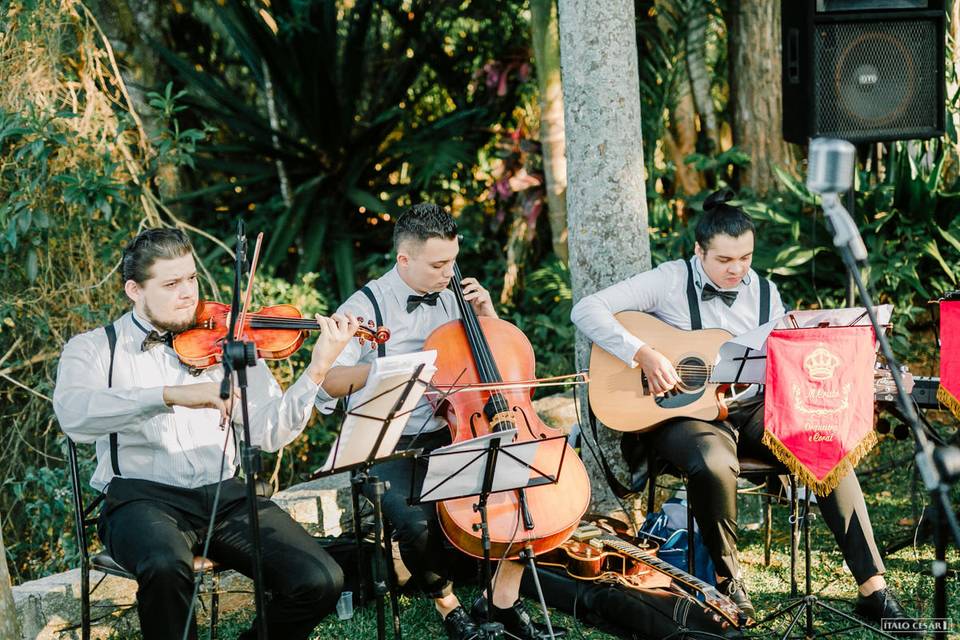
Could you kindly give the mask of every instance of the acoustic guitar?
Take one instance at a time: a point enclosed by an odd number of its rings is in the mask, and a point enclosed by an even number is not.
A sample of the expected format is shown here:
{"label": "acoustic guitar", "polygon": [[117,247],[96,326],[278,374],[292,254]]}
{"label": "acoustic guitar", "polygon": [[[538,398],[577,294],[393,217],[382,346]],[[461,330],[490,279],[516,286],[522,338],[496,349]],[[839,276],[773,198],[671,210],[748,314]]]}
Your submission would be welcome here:
{"label": "acoustic guitar", "polygon": [[[641,338],[672,362],[681,381],[673,391],[657,397],[650,392],[645,375],[639,366],[632,368],[594,343],[591,351],[589,395],[590,404],[599,421],[611,429],[628,432],[649,431],[669,419],[688,418],[710,421],[726,419],[728,411],[724,396],[733,381],[710,380],[722,345],[734,336],[724,329],[708,329],[693,331],[677,329],[651,315],[642,312],[624,311],[614,316],[629,333]],[[893,383],[889,371],[877,370],[875,374],[875,398],[880,399],[890,395]],[[909,394],[913,387],[912,377],[904,371],[904,381]]]}
{"label": "acoustic guitar", "polygon": [[638,546],[591,523],[582,523],[570,539],[557,548],[539,557],[536,562],[540,565],[562,567],[571,577],[580,580],[617,583],[629,588],[651,589],[664,588],[689,598],[735,627],[743,627],[749,620],[730,598],[722,594],[713,586],[657,557],[655,548]]}
{"label": "acoustic guitar", "polygon": [[591,350],[589,394],[590,405],[600,422],[614,430],[635,432],[649,430],[667,420],[678,418],[694,418],[706,421],[720,420],[726,418],[727,410],[723,397],[728,385],[710,382],[710,375],[716,362],[721,345],[732,338],[732,334],[722,329],[708,329],[693,331],[677,329],[651,315],[642,312],[626,311],[615,315],[616,320],[630,333],[641,338],[672,362],[680,378],[680,385],[673,392],[660,396],[651,394],[643,370],[638,366],[633,368],[595,344]]}

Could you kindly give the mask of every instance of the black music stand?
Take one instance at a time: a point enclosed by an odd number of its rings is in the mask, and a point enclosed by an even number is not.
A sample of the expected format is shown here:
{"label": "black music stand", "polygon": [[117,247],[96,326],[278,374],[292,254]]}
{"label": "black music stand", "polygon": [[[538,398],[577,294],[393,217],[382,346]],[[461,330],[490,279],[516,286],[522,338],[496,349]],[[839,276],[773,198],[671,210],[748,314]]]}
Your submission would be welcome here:
{"label": "black music stand", "polygon": [[[427,460],[428,470],[418,496],[414,497],[414,487],[411,483],[411,504],[477,496],[477,501],[473,509],[480,514],[480,522],[473,525],[475,531],[480,531],[483,551],[482,573],[487,595],[487,621],[481,625],[480,639],[487,640],[503,638],[502,624],[490,621],[490,605],[493,599],[492,559],[487,514],[487,502],[490,494],[506,491],[521,490],[557,482],[562,468],[566,447],[562,447],[560,459],[553,474],[546,473],[534,465],[539,447],[558,441],[565,445],[566,437],[562,435],[549,438],[506,444],[502,443],[516,436],[516,429],[506,429],[475,438],[466,442],[453,444],[419,456]],[[529,565],[550,637],[554,637],[552,626],[540,583],[532,551],[527,544],[519,554]]]}
{"label": "black music stand", "polygon": [[[811,489],[804,485],[803,513],[795,516],[801,520],[801,528],[803,541],[805,570],[804,572],[805,588],[803,596],[788,602],[772,613],[757,622],[754,626],[758,626],[793,613],[789,624],[780,640],[787,640],[799,621],[801,615],[805,614],[804,635],[798,637],[806,639],[839,634],[861,628],[891,639],[896,640],[896,637],[846,612],[840,610],[826,603],[813,594],[811,576],[811,554],[809,524],[813,516],[810,511],[811,499]],[[852,623],[852,626],[843,629],[815,635],[813,614],[816,608],[820,608]],[[796,523],[790,523],[793,528]]]}
{"label": "black music stand", "polygon": [[[347,409],[339,428],[336,442],[326,465],[309,476],[311,480],[347,471],[351,471],[351,479],[355,534],[358,547],[358,574],[363,585],[363,551],[359,509],[359,496],[361,492],[373,503],[374,513],[375,541],[380,548],[372,562],[373,586],[377,602],[377,622],[378,640],[386,639],[385,594],[390,593],[394,639],[399,640],[402,636],[396,590],[389,587],[387,578],[388,562],[392,562],[392,544],[383,520],[382,497],[389,486],[370,471],[374,465],[392,460],[416,457],[421,449],[394,451],[404,425],[429,383],[429,378],[425,380],[420,377],[428,365],[421,361],[410,375],[398,383],[396,374],[368,379],[364,401],[356,406]],[[370,424],[372,420],[380,425],[369,448]],[[384,409],[384,401],[388,408],[383,416],[376,409]],[[348,394],[347,405],[351,402]]]}
{"label": "black music stand", "polygon": [[[808,190],[821,195],[824,214],[829,224],[835,245],[870,317],[880,349],[888,363],[897,391],[898,406],[914,436],[916,468],[929,494],[934,510],[935,558],[931,568],[935,579],[934,616],[938,619],[946,619],[947,608],[946,585],[946,547],[948,534],[960,548],[960,526],[950,500],[950,485],[960,480],[960,448],[944,446],[935,447],[921,425],[918,414],[905,387],[899,364],[873,310],[871,293],[862,276],[861,267],[868,265],[868,253],[856,224],[840,202],[838,194],[851,188],[855,171],[855,147],[848,141],[826,138],[815,138],[809,144],[809,171],[806,185]],[[946,639],[947,629],[941,628],[934,631],[935,637]]]}

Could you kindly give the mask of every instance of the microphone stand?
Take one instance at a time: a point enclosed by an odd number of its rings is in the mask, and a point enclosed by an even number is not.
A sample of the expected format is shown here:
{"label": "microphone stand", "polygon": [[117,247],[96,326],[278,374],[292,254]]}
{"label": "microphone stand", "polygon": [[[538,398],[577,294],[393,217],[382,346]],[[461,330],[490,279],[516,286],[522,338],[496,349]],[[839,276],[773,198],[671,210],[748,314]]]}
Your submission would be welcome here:
{"label": "microphone stand", "polygon": [[250,445],[251,439],[247,392],[247,368],[256,366],[256,347],[254,343],[235,339],[236,333],[236,323],[241,311],[240,294],[242,272],[249,269],[247,262],[247,242],[242,217],[237,223],[237,242],[233,293],[230,316],[230,325],[222,351],[222,361],[224,373],[220,391],[220,399],[227,400],[231,394],[231,373],[236,372],[240,394],[240,402],[242,415],[243,437],[241,444],[241,459],[246,481],[248,510],[253,547],[253,576],[258,640],[267,640],[267,632],[262,555],[256,488],[260,462],[260,448]]}
{"label": "microphone stand", "polygon": [[[949,498],[950,484],[960,476],[960,449],[954,446],[934,447],[921,426],[917,412],[905,388],[900,368],[876,315],[870,294],[860,272],[860,266],[866,263],[867,253],[857,227],[835,193],[822,193],[823,211],[830,224],[834,239],[850,277],[854,282],[871,321],[882,352],[888,363],[897,392],[898,407],[914,435],[916,466],[934,505],[935,558],[933,562],[932,571],[935,581],[934,616],[939,623],[947,619],[946,576],[947,572],[946,553],[946,535],[948,527],[955,543],[960,549],[960,528]],[[947,640],[946,627],[935,630],[934,637]]]}

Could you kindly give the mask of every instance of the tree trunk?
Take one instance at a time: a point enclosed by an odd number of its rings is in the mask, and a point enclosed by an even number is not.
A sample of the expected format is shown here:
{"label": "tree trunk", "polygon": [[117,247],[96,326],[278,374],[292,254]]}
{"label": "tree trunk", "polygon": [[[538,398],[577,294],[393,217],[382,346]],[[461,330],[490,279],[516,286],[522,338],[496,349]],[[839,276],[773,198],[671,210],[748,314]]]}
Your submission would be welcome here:
{"label": "tree trunk", "polygon": [[[645,194],[638,66],[633,0],[559,0],[559,16],[569,179],[567,190],[570,262],[574,301],[650,267],[647,213]],[[616,503],[593,456],[585,446],[582,454],[592,481],[594,510],[607,512],[616,509]],[[620,477],[626,475],[614,432],[603,428],[600,445]],[[584,369],[588,365],[589,345],[584,335],[577,335],[577,366]]]}
{"label": "tree trunk", "polygon": [[675,167],[674,192],[680,195],[690,196],[699,193],[705,186],[702,174],[684,161],[687,157],[696,152],[697,137],[696,122],[696,111],[690,85],[686,76],[676,77],[672,101],[674,106],[670,113],[670,127],[664,134],[663,140],[665,149],[673,162]]}
{"label": "tree trunk", "polygon": [[540,100],[540,137],[542,149],[548,215],[554,252],[564,263],[568,262],[566,193],[567,187],[563,95],[560,67],[560,51],[556,0],[530,0],[532,39]]}
{"label": "tree trunk", "polygon": [[[960,14],[960,0],[950,0],[947,4],[948,26],[947,46],[948,50],[948,64],[952,65],[952,69],[960,69]],[[954,139],[950,140],[948,135],[944,151],[947,155],[944,165],[941,181],[942,184],[953,184],[960,173],[960,133],[957,133]],[[946,98],[951,101],[960,88],[956,73],[946,73]],[[953,109],[948,109],[947,115],[953,121],[954,131],[960,132],[960,111]]]}
{"label": "tree trunk", "polygon": [[[175,11],[173,4],[164,2],[138,2],[134,0],[91,0],[88,5],[113,47],[119,63],[122,77],[128,89],[134,108],[143,121],[149,136],[155,135],[160,127],[154,108],[149,105],[148,92],[156,90],[167,79],[168,73],[156,48],[151,41],[164,42],[164,32],[168,30],[169,15]],[[157,184],[159,193],[163,198],[175,197],[180,191],[180,175],[176,166],[165,163],[158,168]]]}
{"label": "tree trunk", "polygon": [[0,536],[0,640],[21,640],[21,634],[15,608],[11,587],[10,575],[7,568],[5,548],[3,543],[2,536]]}
{"label": "tree trunk", "polygon": [[750,165],[740,171],[740,188],[747,187],[762,196],[777,189],[778,182],[773,169],[778,165],[797,176],[797,149],[782,139],[780,0],[739,0],[731,3],[728,18],[730,65],[730,80],[734,144],[751,157]]}
{"label": "tree trunk", "polygon": [[708,152],[712,154],[720,151],[717,119],[711,95],[711,79],[706,60],[706,36],[709,19],[707,2],[696,1],[689,4],[690,10],[687,19],[685,60],[696,110],[700,117],[702,128],[707,140]]}
{"label": "tree trunk", "polygon": [[[697,110],[692,92],[691,78],[679,68],[672,81],[669,115],[669,127],[664,132],[663,139],[665,150],[674,164],[675,169],[673,191],[680,196],[696,195],[704,188],[703,176],[697,170],[686,164],[685,159],[697,150]],[[661,32],[672,38],[680,37],[673,25],[674,19],[667,19],[668,14],[673,8],[670,4],[662,0],[657,3],[657,23]]]}

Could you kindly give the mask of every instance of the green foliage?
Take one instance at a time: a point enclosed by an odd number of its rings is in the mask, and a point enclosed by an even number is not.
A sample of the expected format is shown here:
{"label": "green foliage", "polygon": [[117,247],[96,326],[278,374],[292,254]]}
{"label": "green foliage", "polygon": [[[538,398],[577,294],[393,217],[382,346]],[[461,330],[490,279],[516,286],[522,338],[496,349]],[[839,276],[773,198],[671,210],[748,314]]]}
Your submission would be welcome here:
{"label": "green foliage", "polygon": [[[894,142],[882,146],[880,159],[872,149],[867,169],[862,165],[858,168],[856,202],[847,205],[860,228],[871,259],[865,274],[875,294],[875,302],[894,304],[893,330],[895,349],[908,360],[923,366],[930,364],[930,347],[910,337],[927,328],[931,321],[928,302],[958,287],[960,256],[960,217],[956,216],[960,187],[955,176],[944,185],[944,166],[948,151],[939,140],[922,143]],[[737,201],[753,219],[758,229],[753,267],[774,279],[789,308],[838,308],[846,305],[846,273],[820,213],[818,196],[809,192],[802,181],[779,171],[783,191],[759,200],[745,190]],[[654,264],[691,254],[694,246],[693,226],[707,192],[685,201],[686,208],[694,214],[689,219],[676,216],[676,200],[650,194],[651,250]],[[713,157],[694,155],[688,159],[700,170],[715,170],[720,177],[744,160],[735,148]]]}
{"label": "green foliage", "polygon": [[157,147],[141,137],[134,118],[117,101],[119,80],[111,74],[93,28],[71,3],[39,0],[13,13],[0,12],[0,22],[15,14],[16,20],[0,23],[0,65],[5,70],[4,90],[0,95],[0,291],[0,369],[0,425],[6,437],[0,450],[5,490],[0,495],[0,508],[11,573],[16,582],[71,565],[76,549],[69,517],[71,509],[61,436],[49,401],[56,376],[56,358],[65,340],[120,315],[126,304],[114,271],[125,243],[143,223],[160,224],[150,186],[165,168],[188,163],[199,132],[180,128],[176,120],[184,95],[166,94],[151,96],[162,113],[153,121]]}
{"label": "green foliage", "polygon": [[152,141],[157,153],[155,157],[155,169],[161,162],[169,167],[183,167],[196,168],[195,159],[198,144],[204,141],[214,130],[206,125],[203,129],[189,128],[181,131],[179,119],[175,116],[188,108],[184,102],[189,98],[185,89],[173,94],[173,84],[168,82],[162,92],[147,92],[148,102],[162,122],[168,123]]}
{"label": "green foliage", "polygon": [[[195,94],[194,111],[219,129],[215,144],[204,146],[197,160],[196,191],[181,198],[198,212],[193,218],[205,228],[223,229],[230,220],[199,214],[202,210],[247,211],[253,227],[273,228],[263,260],[283,273],[333,269],[341,300],[357,287],[355,249],[388,251],[390,238],[387,222],[406,206],[425,196],[446,205],[459,190],[458,173],[473,162],[478,149],[490,139],[490,130],[512,109],[515,83],[503,81],[517,73],[503,66],[493,84],[484,65],[526,44],[526,24],[514,19],[520,4],[487,0],[460,5],[422,0],[340,3],[333,0],[272,3],[268,12],[242,2],[209,4],[195,17],[182,17],[205,42],[182,53],[162,49],[163,56]],[[278,187],[285,177],[289,183],[288,197]]]}
{"label": "green foliage", "polygon": [[[515,324],[526,334],[536,353],[538,378],[573,373],[574,369],[574,349],[575,329],[569,319],[572,306],[572,294],[569,267],[553,255],[544,265],[527,276],[521,304],[506,319]],[[545,394],[554,393],[557,389],[549,388]]]}

